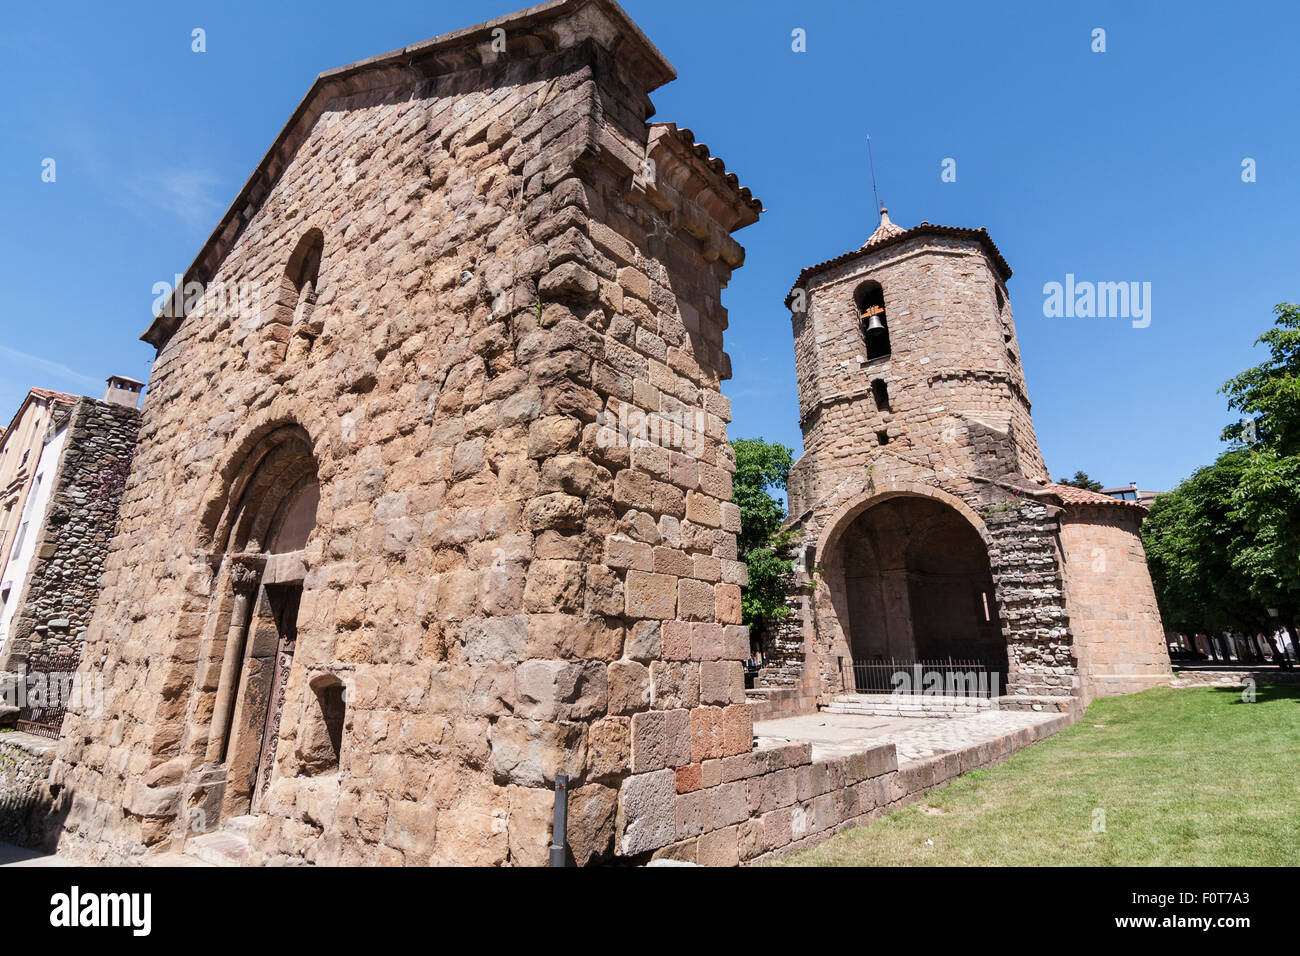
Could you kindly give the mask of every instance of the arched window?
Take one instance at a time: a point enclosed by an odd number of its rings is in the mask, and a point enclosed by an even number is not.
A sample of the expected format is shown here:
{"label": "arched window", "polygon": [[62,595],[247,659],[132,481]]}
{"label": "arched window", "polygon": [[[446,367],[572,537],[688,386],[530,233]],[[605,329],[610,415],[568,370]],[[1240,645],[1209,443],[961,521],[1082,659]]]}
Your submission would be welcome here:
{"label": "arched window", "polygon": [[868,281],[859,286],[855,293],[855,302],[868,361],[884,358],[891,354],[891,348],[882,287],[878,282]]}
{"label": "arched window", "polygon": [[874,379],[871,384],[871,387],[876,408],[881,411],[886,411],[890,410],[890,403],[887,385],[883,379]]}
{"label": "arched window", "polygon": [[318,282],[323,250],[323,235],[320,229],[312,228],[303,235],[289,259],[279,284],[270,329],[271,347],[277,360],[293,364],[304,358],[314,340],[321,332],[320,321],[314,315],[318,294]]}
{"label": "arched window", "polygon": [[307,703],[300,734],[297,754],[300,773],[309,777],[335,771],[339,766],[346,715],[346,697],[344,684],[333,674],[324,674],[310,681],[311,698]]}
{"label": "arched window", "polygon": [[286,424],[272,429],[253,446],[231,482],[231,490],[217,525],[217,541],[228,554],[276,554],[301,549],[314,526],[319,498],[317,471],[310,438],[300,425]]}

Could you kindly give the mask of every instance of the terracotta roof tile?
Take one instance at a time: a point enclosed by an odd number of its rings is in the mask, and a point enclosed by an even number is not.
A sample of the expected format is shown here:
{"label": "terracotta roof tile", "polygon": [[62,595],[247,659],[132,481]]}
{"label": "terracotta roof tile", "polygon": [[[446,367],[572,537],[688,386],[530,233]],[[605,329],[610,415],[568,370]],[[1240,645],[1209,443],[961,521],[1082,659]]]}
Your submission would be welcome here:
{"label": "terracotta roof tile", "polygon": [[740,197],[744,203],[756,212],[762,212],[762,204],[752,193],[748,187],[741,186],[736,174],[727,172],[725,164],[722,159],[712,156],[707,145],[697,141],[691,129],[677,126],[670,122],[651,125],[668,127],[684,145],[689,148]]}
{"label": "terracotta roof tile", "polygon": [[972,239],[980,242],[994,264],[1000,278],[1005,282],[1012,276],[1012,270],[985,229],[937,225],[924,221],[919,225],[905,229],[891,222],[882,210],[882,223],[863,246],[820,263],[803,268],[786,298],[787,306],[797,289],[804,287],[809,278],[827,269],[846,262],[868,250],[873,252],[893,244],[928,235]]}
{"label": "terracotta roof tile", "polygon": [[75,404],[79,399],[78,397],[70,394],[57,391],[40,388],[30,388],[31,394],[44,400],[65,404]]}
{"label": "terracotta roof tile", "polygon": [[879,225],[861,248],[865,248],[876,245],[903,234],[906,230],[890,221],[887,208],[881,208],[880,213],[881,220]]}
{"label": "terracotta roof tile", "polygon": [[63,392],[35,387],[30,389],[27,395],[23,398],[8,427],[0,431],[0,439],[11,434],[19,418],[32,399],[38,399],[64,405],[72,405],[79,401],[79,397]]}
{"label": "terracotta roof tile", "polygon": [[1146,510],[1145,506],[1137,502],[1122,500],[1088,490],[1055,483],[1046,485],[1046,490],[1057,496],[1065,505],[1090,505],[1113,506]]}

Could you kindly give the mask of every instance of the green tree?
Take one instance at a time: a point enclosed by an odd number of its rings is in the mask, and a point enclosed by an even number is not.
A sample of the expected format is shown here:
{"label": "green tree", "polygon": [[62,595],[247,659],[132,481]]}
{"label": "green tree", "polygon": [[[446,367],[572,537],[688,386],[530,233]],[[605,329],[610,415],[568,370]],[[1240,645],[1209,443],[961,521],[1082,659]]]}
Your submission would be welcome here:
{"label": "green tree", "polygon": [[1223,434],[1225,440],[1250,447],[1272,448],[1281,456],[1300,455],[1300,306],[1283,302],[1274,308],[1274,326],[1257,339],[1255,343],[1267,346],[1271,355],[1266,361],[1243,372],[1226,383],[1220,391],[1228,395],[1229,407],[1250,417],[1226,427]]}
{"label": "green tree", "polygon": [[1103,489],[1102,483],[1092,480],[1088,474],[1082,470],[1078,470],[1073,477],[1068,479],[1064,478],[1058,479],[1058,484],[1099,492]]}
{"label": "green tree", "polygon": [[1245,453],[1228,451],[1213,464],[1199,469],[1172,491],[1156,498],[1141,532],[1164,625],[1179,632],[1215,634],[1228,630],[1256,631],[1263,624],[1264,608],[1250,596],[1250,582],[1232,560],[1245,533],[1233,502],[1245,469]]}
{"label": "green tree", "polygon": [[[1276,609],[1294,644],[1297,640],[1297,620],[1300,616],[1300,306],[1283,302],[1274,308],[1275,324],[1254,343],[1268,347],[1269,358],[1228,381],[1220,391],[1228,395],[1229,408],[1248,416],[1225,429],[1222,437],[1246,455],[1243,475],[1234,495],[1234,515],[1245,531],[1232,562],[1249,581],[1253,599]],[[1271,620],[1269,630],[1279,623]]]}
{"label": "green tree", "polygon": [[733,479],[733,502],[740,508],[741,530],[737,540],[739,559],[745,562],[748,570],[748,585],[742,589],[743,622],[757,631],[787,616],[786,583],[793,569],[790,553],[793,535],[780,529],[786,518],[786,506],[770,492],[785,489],[794,458],[791,448],[778,443],[768,443],[760,439],[738,439],[731,442],[736,458],[736,469]]}
{"label": "green tree", "polygon": [[[1230,630],[1272,634],[1280,622],[1296,640],[1296,621],[1300,611],[1300,307],[1284,303],[1275,307],[1276,323],[1256,341],[1269,347],[1269,358],[1228,381],[1221,390],[1229,396],[1228,407],[1247,416],[1224,429],[1222,436],[1230,446],[1213,464],[1197,471],[1172,492],[1157,499],[1142,532],[1160,608],[1167,625],[1180,631],[1214,633]],[[1268,607],[1280,612],[1277,620],[1268,615]]]}

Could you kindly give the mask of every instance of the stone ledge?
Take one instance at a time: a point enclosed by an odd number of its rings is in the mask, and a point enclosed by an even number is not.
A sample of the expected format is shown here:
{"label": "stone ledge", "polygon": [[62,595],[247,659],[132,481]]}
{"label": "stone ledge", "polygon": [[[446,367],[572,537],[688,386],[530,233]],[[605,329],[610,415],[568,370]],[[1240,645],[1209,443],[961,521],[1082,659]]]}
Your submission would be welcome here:
{"label": "stone ledge", "polygon": [[1071,712],[1056,716],[1030,727],[1023,728],[998,738],[925,759],[912,761],[883,776],[890,784],[888,798],[867,810],[855,814],[829,827],[742,861],[740,865],[759,865],[813,845],[856,826],[866,824],[906,806],[925,794],[968,772],[998,763],[1010,755],[1071,725],[1078,719],[1079,714]]}

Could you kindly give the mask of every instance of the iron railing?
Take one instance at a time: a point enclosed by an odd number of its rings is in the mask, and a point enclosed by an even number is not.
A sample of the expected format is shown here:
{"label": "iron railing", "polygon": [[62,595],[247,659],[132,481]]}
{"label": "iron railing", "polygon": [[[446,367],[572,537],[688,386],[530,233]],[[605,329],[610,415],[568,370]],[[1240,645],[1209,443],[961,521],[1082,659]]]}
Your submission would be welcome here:
{"label": "iron railing", "polygon": [[870,660],[853,660],[853,677],[856,694],[871,694],[937,695],[969,698],[998,696],[1001,692],[1001,675],[999,669],[989,667],[985,661],[977,659],[946,658],[939,660],[922,660],[878,657]]}

